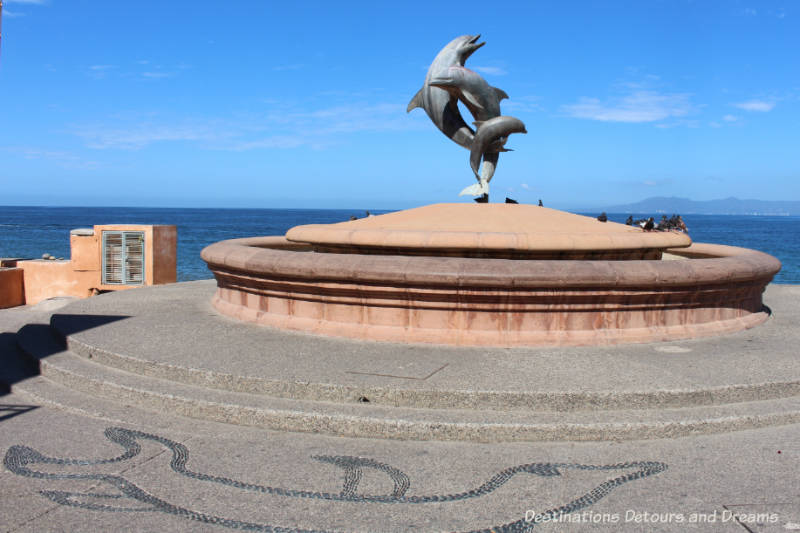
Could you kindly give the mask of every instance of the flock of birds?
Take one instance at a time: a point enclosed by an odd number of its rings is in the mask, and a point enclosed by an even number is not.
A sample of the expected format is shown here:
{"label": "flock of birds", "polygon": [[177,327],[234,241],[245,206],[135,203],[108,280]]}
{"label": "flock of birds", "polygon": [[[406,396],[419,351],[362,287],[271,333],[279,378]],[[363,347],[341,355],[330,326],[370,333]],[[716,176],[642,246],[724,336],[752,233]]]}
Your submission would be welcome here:
{"label": "flock of birds", "polygon": [[[669,219],[666,215],[662,215],[660,222],[655,222],[654,217],[645,218],[634,220],[631,214],[627,219],[625,224],[631,226],[637,225],[646,231],[676,231],[688,233],[688,229],[680,215],[673,214]],[[604,211],[596,218],[601,222],[608,222],[608,217]]]}
{"label": "flock of birds", "polygon": [[[625,224],[631,226],[635,225],[640,227],[645,231],[678,231],[688,234],[688,229],[680,215],[673,214],[669,219],[666,215],[662,215],[660,222],[655,222],[654,217],[645,218],[634,220],[631,214],[627,219]],[[608,222],[608,217],[604,211],[596,219],[601,222]],[[516,200],[506,197],[505,203],[518,204]],[[485,200],[475,199],[477,202],[482,203],[488,202],[488,194]],[[350,221],[359,219],[354,215],[350,215]],[[540,198],[537,206],[543,206],[543,202]],[[373,216],[368,210],[365,218]]]}

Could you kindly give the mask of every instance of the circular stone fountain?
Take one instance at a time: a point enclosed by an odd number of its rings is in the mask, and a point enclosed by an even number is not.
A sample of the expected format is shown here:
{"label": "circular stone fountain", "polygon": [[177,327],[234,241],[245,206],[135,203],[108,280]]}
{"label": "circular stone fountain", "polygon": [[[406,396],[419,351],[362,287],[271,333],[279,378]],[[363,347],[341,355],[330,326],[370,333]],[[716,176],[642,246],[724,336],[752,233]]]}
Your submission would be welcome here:
{"label": "circular stone fountain", "polygon": [[503,346],[532,345],[586,345],[671,340],[721,334],[752,327],[766,320],[769,314],[762,303],[762,292],[780,268],[780,261],[759,251],[720,245],[692,243],[687,234],[676,232],[646,232],[638,228],[541,207],[521,204],[439,204],[336,224],[297,226],[283,236],[259,237],[224,241],[209,246],[201,252],[219,285],[212,304],[223,314],[254,323],[321,334],[381,341]]}

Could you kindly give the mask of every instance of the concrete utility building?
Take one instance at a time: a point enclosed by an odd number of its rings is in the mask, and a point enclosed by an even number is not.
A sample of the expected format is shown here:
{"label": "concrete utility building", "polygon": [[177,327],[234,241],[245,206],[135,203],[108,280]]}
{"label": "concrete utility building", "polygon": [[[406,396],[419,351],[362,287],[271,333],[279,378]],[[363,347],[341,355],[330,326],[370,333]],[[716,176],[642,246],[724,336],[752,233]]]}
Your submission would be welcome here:
{"label": "concrete utility building", "polygon": [[96,225],[92,228],[72,229],[70,236],[71,260],[43,259],[0,259],[0,308],[35,304],[45,299],[60,296],[84,298],[103,292],[176,282],[176,266],[177,230],[174,225]]}

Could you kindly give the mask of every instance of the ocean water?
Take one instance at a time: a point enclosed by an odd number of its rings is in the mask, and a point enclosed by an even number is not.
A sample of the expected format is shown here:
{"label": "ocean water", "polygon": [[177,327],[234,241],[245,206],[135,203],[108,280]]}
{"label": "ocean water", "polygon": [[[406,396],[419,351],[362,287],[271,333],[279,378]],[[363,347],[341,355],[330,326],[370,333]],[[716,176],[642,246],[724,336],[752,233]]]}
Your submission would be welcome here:
{"label": "ocean water", "polygon": [[[234,238],[283,234],[290,228],[300,224],[331,223],[349,220],[351,215],[363,217],[365,210],[333,209],[195,209],[191,208],[15,207],[0,207],[0,257],[40,258],[45,252],[58,257],[69,258],[69,233],[71,229],[99,224],[170,224],[178,227],[178,281],[209,279],[211,275],[200,257],[200,251],[206,246],[217,241]],[[800,217],[735,216],[721,215],[684,215],[684,220],[694,241],[740,246],[760,250],[773,255],[782,261],[783,267],[774,279],[776,283],[800,284]],[[623,223],[629,214],[608,214],[610,220]],[[634,218],[642,218],[647,215],[634,213]],[[373,210],[376,215],[387,211]],[[598,213],[583,213],[594,217]]]}

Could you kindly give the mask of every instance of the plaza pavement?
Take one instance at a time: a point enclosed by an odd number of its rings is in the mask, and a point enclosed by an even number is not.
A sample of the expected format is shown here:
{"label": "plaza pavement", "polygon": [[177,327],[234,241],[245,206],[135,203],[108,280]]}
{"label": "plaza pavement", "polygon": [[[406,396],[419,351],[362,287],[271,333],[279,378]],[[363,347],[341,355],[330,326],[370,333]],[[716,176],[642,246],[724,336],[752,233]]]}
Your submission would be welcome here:
{"label": "plaza pavement", "polygon": [[[486,530],[581,531],[800,531],[800,425],[794,424],[726,432],[641,440],[484,442],[338,437],[335,432],[293,432],[230,424],[141,409],[122,397],[116,401],[54,384],[22,364],[15,333],[28,324],[43,324],[69,301],[55,299],[35,306],[0,310],[0,355],[8,391],[0,397],[0,454],[5,458],[0,474],[0,531],[226,531],[482,531]],[[771,365],[770,350],[795,350],[775,327],[791,328],[796,319],[775,313],[777,326],[766,324],[746,336],[760,346],[765,368]],[[770,305],[770,290],[778,300],[795,299],[797,288],[769,288],[765,301]],[[774,374],[792,376],[791,361],[782,359]],[[742,356],[733,352],[730,359],[734,365]],[[540,522],[525,520],[539,514]]]}

